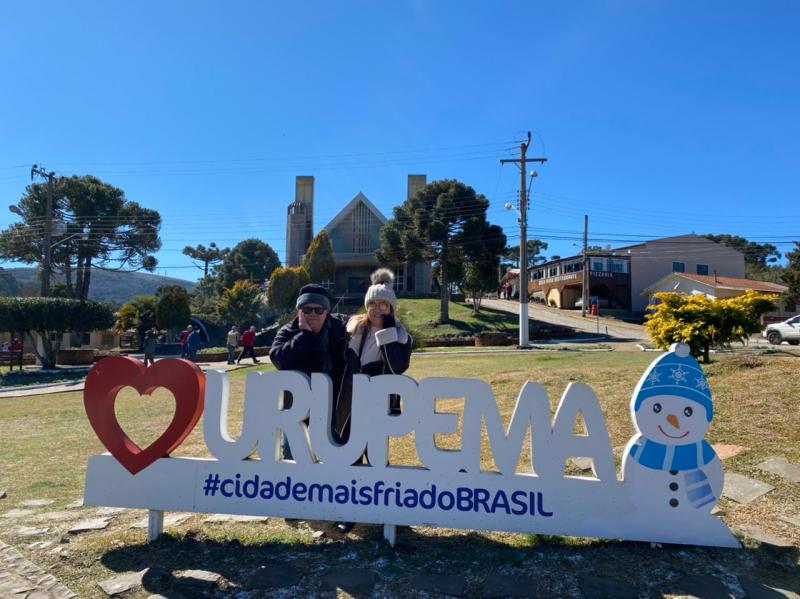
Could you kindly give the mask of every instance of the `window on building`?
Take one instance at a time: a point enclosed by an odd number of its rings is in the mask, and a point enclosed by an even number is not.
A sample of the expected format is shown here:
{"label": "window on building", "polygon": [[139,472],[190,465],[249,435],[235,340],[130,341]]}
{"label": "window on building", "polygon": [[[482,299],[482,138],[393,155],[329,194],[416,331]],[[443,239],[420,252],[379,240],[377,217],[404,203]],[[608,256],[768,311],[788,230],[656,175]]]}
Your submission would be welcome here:
{"label": "window on building", "polygon": [[400,266],[395,269],[395,278],[393,286],[396,291],[401,291],[405,290],[405,266]]}
{"label": "window on building", "polygon": [[672,264],[672,268],[673,272],[685,272],[685,263],[681,262],[673,262]]}
{"label": "window on building", "polygon": [[85,332],[81,333],[81,344],[82,346],[86,346],[91,345],[91,333],[89,332]]}
{"label": "window on building", "polygon": [[325,280],[320,283],[320,285],[324,288],[329,291],[332,291],[334,288],[334,279],[330,278],[332,279]]}
{"label": "window on building", "polygon": [[370,234],[374,217],[372,213],[363,202],[359,202],[352,214],[352,248],[354,253],[368,253],[372,251]]}
{"label": "window on building", "polygon": [[558,268],[557,266],[553,266],[549,268],[549,274],[548,276],[552,277],[557,275],[558,273]]}
{"label": "window on building", "polygon": [[627,272],[627,262],[619,260],[615,260],[611,262],[611,272],[622,273]]}
{"label": "window on building", "polygon": [[697,264],[696,267],[696,273],[699,275],[708,275],[709,273],[709,268],[707,264]]}
{"label": "window on building", "polygon": [[592,261],[591,266],[591,270],[598,272],[602,272],[605,271],[605,266],[603,261]]}

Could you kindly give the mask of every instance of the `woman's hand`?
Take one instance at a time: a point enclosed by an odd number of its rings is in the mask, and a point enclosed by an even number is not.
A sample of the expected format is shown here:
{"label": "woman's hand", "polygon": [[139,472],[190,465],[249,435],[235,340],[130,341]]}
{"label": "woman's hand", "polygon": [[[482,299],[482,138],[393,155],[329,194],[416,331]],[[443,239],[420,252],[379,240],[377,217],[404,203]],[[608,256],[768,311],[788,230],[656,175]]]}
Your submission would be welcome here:
{"label": "woman's hand", "polygon": [[383,321],[382,325],[384,329],[387,328],[391,328],[396,326],[396,321],[394,316],[390,313],[383,315]]}

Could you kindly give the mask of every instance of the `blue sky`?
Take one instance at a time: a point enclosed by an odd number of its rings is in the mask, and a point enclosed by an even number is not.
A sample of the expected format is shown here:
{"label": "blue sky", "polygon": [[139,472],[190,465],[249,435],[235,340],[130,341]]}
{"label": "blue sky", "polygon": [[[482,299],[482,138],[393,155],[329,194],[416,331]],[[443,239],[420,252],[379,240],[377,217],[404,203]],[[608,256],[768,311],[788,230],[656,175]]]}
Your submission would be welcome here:
{"label": "blue sky", "polygon": [[[23,193],[33,161],[65,175],[92,173],[125,190],[128,197],[162,212],[163,220],[159,273],[193,280],[200,274],[180,252],[184,245],[214,241],[225,246],[251,236],[263,238],[284,258],[286,205],[292,200],[295,175],[316,176],[316,229],[322,227],[360,190],[387,215],[404,197],[408,173],[463,180],[491,199],[490,220],[503,226],[512,243],[518,242],[516,216],[502,207],[516,195],[519,178],[514,165],[500,166],[529,128],[535,134],[530,154],[549,157],[533,186],[529,233],[550,243],[548,254],[575,254],[587,213],[592,245],[626,245],[638,239],[691,232],[730,233],[773,243],[786,252],[800,236],[800,115],[799,40],[800,8],[795,2],[470,2],[440,1],[267,3],[175,2],[0,3],[0,204],[14,204]],[[17,218],[2,207],[0,227]]]}

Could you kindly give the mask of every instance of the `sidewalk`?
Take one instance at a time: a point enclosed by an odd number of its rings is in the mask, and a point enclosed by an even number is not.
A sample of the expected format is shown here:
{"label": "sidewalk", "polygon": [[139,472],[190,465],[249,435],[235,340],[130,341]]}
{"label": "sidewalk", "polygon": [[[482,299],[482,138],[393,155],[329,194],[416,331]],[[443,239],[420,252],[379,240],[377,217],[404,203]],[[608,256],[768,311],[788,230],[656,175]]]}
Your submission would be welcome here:
{"label": "sidewalk", "polygon": [[[582,317],[578,311],[564,310],[543,305],[529,303],[529,319],[570,327],[583,332],[597,333],[599,324],[601,334],[606,333],[609,337],[634,341],[649,341],[649,335],[643,326],[602,316],[598,317],[592,316]],[[519,302],[510,300],[483,299],[482,304],[486,307],[514,314],[519,314]]]}
{"label": "sidewalk", "polygon": [[[5,389],[0,388],[0,399],[24,397],[38,395],[78,391],[82,391],[84,387],[84,380],[66,382],[9,387]],[[224,361],[218,362],[197,362],[197,364],[203,371],[212,370],[232,371],[248,367],[253,365],[252,363],[246,364],[235,364],[231,365]],[[262,359],[262,363],[269,363],[268,358]]]}

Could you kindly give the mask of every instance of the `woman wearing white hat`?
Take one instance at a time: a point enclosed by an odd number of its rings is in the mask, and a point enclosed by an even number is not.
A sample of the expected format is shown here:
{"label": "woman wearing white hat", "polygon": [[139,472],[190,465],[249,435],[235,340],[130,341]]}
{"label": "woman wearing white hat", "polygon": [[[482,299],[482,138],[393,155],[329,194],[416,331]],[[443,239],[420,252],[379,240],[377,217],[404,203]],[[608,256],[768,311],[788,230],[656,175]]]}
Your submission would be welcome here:
{"label": "woman wearing white hat", "polygon": [[[357,374],[366,374],[370,376],[385,374],[400,374],[406,371],[409,365],[412,343],[412,338],[395,316],[397,300],[393,287],[394,275],[389,269],[382,268],[373,272],[371,276],[372,285],[367,290],[364,300],[365,312],[351,317],[347,323],[348,345],[345,356],[346,365],[340,392],[335,404],[334,431],[340,443],[345,443],[349,437],[349,433],[352,399],[352,375]],[[390,408],[393,412],[399,412],[399,398],[393,398]]]}
{"label": "woman wearing white hat", "polygon": [[[333,431],[339,443],[344,444],[349,440],[352,403],[352,383],[354,374],[365,374],[372,376],[387,374],[400,374],[406,371],[409,365],[412,343],[412,338],[395,316],[397,300],[393,287],[394,275],[389,269],[381,268],[371,274],[372,285],[367,290],[364,300],[365,312],[351,317],[347,323],[348,343],[345,355],[345,369],[335,407]],[[390,413],[400,413],[400,397],[392,395],[390,399]],[[350,522],[336,522],[336,528],[341,532],[347,532],[354,524]]]}

